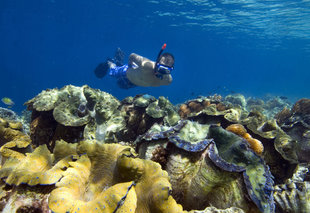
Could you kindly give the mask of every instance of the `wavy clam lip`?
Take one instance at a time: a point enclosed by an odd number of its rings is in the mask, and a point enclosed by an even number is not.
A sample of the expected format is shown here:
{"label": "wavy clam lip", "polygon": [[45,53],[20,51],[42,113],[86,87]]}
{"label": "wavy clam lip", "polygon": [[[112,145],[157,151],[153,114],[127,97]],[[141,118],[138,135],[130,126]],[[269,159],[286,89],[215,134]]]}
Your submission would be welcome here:
{"label": "wavy clam lip", "polygon": [[[244,182],[247,188],[248,193],[252,200],[262,212],[274,212],[275,206],[273,196],[273,177],[270,172],[269,167],[265,164],[264,160],[260,157],[253,151],[243,144],[245,143],[242,138],[217,126],[211,126],[210,128],[209,137],[212,137],[218,150],[218,157],[225,161],[237,166],[240,168],[244,168],[242,172],[244,178]],[[226,164],[222,167],[221,163],[218,163],[218,166],[224,169],[226,168]],[[226,148],[230,147],[230,149]]]}
{"label": "wavy clam lip", "polygon": [[[202,181],[202,179],[207,180],[206,184],[211,186],[213,181],[215,183],[221,180],[225,180],[226,173],[219,175],[217,180],[207,177],[204,168],[209,171],[211,169],[208,164],[197,163],[200,162],[192,159],[203,159],[208,158],[221,170],[234,173],[242,173],[243,181],[247,192],[237,191],[231,192],[237,194],[247,193],[259,209],[264,212],[274,212],[274,206],[272,193],[273,191],[273,182],[271,174],[263,159],[252,151],[244,139],[216,125],[203,125],[196,122],[186,120],[182,120],[175,126],[165,128],[155,125],[146,133],[138,138],[136,142],[139,152],[148,152],[142,156],[150,159],[152,155],[152,150],[159,146],[163,146],[168,151],[166,165],[163,165],[167,170],[171,178],[173,193],[185,207],[191,206],[189,200],[192,200],[191,196],[204,188],[205,199],[210,191],[215,196],[216,193],[212,188],[201,185],[195,189],[195,185],[196,179]],[[237,205],[245,205],[240,203],[234,203]],[[168,144],[174,144],[172,148]],[[217,170],[213,172],[220,174]],[[202,190],[199,196],[203,195]],[[196,165],[200,165],[199,170]],[[183,191],[183,195],[180,195],[181,191]],[[251,208],[245,206],[242,208]],[[183,181],[188,179],[189,182]],[[186,171],[192,171],[187,173]]]}
{"label": "wavy clam lip", "polygon": [[57,162],[53,163],[53,156],[48,149],[46,145],[42,145],[37,148],[31,153],[26,153],[26,155],[18,156],[13,156],[6,161],[0,171],[0,177],[5,178],[5,182],[10,185],[14,185],[18,186],[22,184],[26,184],[30,186],[41,185],[51,185],[57,183],[63,176],[64,168],[69,167],[69,162],[73,159],[70,155],[64,158]]}
{"label": "wavy clam lip", "polygon": [[149,212],[153,211],[164,212],[163,208],[174,212],[182,212],[182,207],[176,203],[170,194],[171,189],[168,174],[161,169],[160,165],[152,161],[148,160],[139,159],[134,151],[131,147],[117,144],[100,144],[93,141],[83,141],[77,146],[77,152],[81,155],[75,162],[69,162],[69,166],[65,171],[61,180],[56,183],[56,189],[52,191],[49,200],[49,206],[52,211],[59,212],[94,212],[98,211],[115,212],[119,211],[132,212]]}
{"label": "wavy clam lip", "polygon": [[286,109],[279,113],[278,119],[281,129],[278,134],[278,136],[275,140],[275,147],[280,154],[287,160],[293,163],[310,163],[310,103],[310,99],[303,98],[296,102],[290,111]]}

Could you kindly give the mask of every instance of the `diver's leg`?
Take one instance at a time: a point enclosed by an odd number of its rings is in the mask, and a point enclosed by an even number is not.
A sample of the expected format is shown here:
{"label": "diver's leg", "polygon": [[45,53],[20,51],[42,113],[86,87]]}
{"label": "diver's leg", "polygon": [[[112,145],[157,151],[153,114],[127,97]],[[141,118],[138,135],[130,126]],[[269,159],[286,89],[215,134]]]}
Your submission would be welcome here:
{"label": "diver's leg", "polygon": [[117,67],[114,63],[110,63],[109,75],[117,78],[123,77],[125,75],[126,77],[126,72],[128,68],[128,65],[118,66]]}
{"label": "diver's leg", "polygon": [[126,75],[126,72],[128,68],[128,65],[124,65],[120,67],[115,66],[110,68],[110,70],[109,75],[114,77],[117,78],[117,83],[119,87],[123,89],[127,89],[135,87],[137,85],[132,84],[128,79]]}

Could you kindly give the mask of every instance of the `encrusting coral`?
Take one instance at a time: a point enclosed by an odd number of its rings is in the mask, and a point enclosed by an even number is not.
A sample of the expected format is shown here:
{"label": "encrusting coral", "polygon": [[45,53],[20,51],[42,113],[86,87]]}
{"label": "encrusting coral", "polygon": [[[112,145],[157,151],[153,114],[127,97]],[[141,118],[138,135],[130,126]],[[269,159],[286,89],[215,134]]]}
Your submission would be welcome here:
{"label": "encrusting coral", "polygon": [[263,146],[262,142],[257,139],[253,138],[252,137],[247,131],[241,124],[231,124],[225,129],[236,134],[244,138],[249,143],[251,148],[258,154],[262,154],[263,150],[264,150],[264,146]]}

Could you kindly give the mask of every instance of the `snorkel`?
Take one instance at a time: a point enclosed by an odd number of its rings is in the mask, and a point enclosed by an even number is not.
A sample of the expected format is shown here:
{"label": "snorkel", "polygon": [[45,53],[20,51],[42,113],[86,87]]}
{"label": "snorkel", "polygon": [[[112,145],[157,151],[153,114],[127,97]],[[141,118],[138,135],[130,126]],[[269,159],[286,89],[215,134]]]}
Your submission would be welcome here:
{"label": "snorkel", "polygon": [[164,43],[161,48],[161,49],[158,54],[156,61],[156,64],[158,64],[160,59],[160,57],[162,53],[166,47],[167,46],[166,43]]}
{"label": "snorkel", "polygon": [[166,47],[167,46],[166,43],[164,43],[161,48],[161,49],[158,54],[155,65],[155,73],[156,77],[160,78],[161,80],[163,77],[163,75],[168,74],[170,74],[173,69],[173,64],[170,66],[162,61],[160,60],[164,57],[167,57],[169,54],[169,57],[172,57],[172,60],[174,64],[174,59],[172,55],[168,53],[166,53],[162,54]]}

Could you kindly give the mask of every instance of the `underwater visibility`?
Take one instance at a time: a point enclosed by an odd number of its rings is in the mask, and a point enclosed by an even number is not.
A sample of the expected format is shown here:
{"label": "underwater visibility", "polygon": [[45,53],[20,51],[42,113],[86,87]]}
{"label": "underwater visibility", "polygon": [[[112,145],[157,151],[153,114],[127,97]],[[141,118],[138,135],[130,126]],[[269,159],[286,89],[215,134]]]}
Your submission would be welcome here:
{"label": "underwater visibility", "polygon": [[1,71],[0,116],[0,213],[76,213],[80,212],[129,213],[306,213],[310,211],[310,1],[210,0],[135,0],[131,1],[29,0],[1,0],[0,5],[0,67]]}

